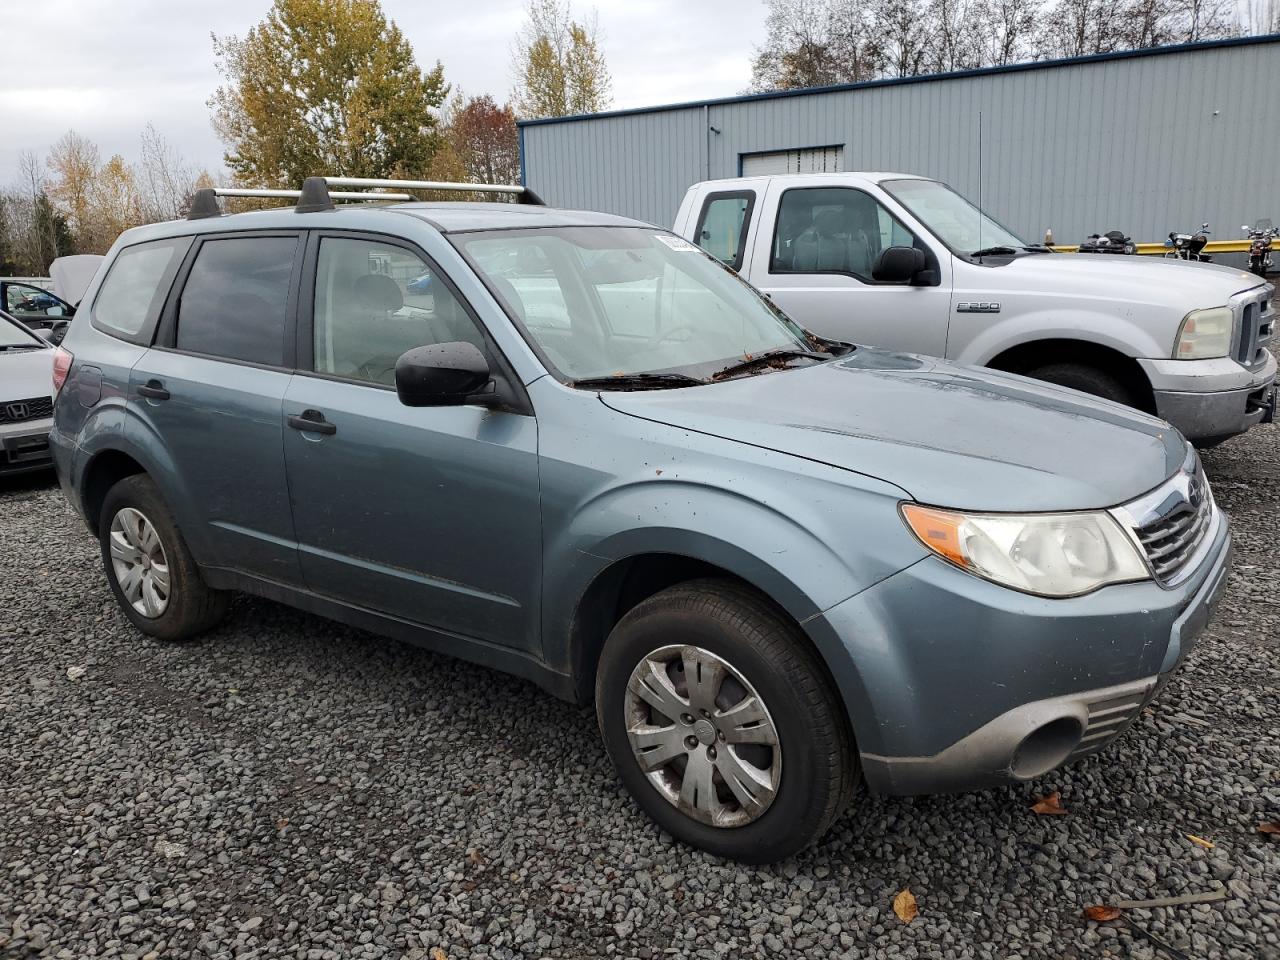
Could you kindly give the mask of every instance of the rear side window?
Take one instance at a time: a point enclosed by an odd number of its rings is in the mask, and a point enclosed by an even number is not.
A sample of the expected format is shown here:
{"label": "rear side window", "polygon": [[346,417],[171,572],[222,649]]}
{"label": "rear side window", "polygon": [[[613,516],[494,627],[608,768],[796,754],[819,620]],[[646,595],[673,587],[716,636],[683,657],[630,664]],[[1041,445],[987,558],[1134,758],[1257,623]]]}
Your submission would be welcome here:
{"label": "rear side window", "polygon": [[191,237],[178,237],[126,247],[118,253],[95,299],[92,310],[92,324],[104,332],[137,343],[149,343],[165,299],[181,262],[192,242]]}
{"label": "rear side window", "polygon": [[746,237],[755,195],[752,191],[709,194],[702,208],[695,236],[696,242],[711,255],[735,270],[741,270],[744,253]]}
{"label": "rear side window", "polygon": [[285,333],[291,280],[298,243],[295,237],[240,237],[205,241],[198,250],[180,297],[177,314],[176,348],[183,351],[272,366],[285,365]]}

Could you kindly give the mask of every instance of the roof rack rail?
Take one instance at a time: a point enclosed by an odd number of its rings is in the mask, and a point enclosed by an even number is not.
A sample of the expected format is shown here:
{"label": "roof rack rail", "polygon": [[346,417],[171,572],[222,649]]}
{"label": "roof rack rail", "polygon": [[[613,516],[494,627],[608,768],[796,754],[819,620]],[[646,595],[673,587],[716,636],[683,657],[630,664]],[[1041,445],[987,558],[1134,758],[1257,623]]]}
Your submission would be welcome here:
{"label": "roof rack rail", "polygon": [[514,194],[520,204],[545,205],[544,201],[527,186],[515,184],[491,184],[416,180],[330,176],[321,178],[327,186],[370,187],[386,187],[425,190]]}
{"label": "roof rack rail", "polygon": [[[188,214],[187,220],[201,219],[221,216],[222,212],[217,198],[227,197],[309,199],[305,183],[303,190],[263,188],[202,188],[196,192]],[[414,196],[404,193],[378,193],[363,191],[337,192],[330,193],[324,190],[324,204],[312,209],[331,209],[333,199],[364,201],[412,201]],[[303,204],[299,202],[298,209],[304,213]]]}

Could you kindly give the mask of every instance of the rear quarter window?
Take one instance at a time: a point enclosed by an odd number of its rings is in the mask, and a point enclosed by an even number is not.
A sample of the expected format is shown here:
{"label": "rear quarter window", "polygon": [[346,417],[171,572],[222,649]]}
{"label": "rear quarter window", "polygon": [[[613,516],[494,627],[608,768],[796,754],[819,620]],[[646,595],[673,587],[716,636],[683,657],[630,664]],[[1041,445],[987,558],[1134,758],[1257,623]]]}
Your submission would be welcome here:
{"label": "rear quarter window", "polygon": [[181,263],[192,242],[192,237],[176,237],[133,245],[122,249],[116,256],[95,298],[91,311],[92,324],[95,328],[116,337],[140,344],[149,344],[166,297]]}

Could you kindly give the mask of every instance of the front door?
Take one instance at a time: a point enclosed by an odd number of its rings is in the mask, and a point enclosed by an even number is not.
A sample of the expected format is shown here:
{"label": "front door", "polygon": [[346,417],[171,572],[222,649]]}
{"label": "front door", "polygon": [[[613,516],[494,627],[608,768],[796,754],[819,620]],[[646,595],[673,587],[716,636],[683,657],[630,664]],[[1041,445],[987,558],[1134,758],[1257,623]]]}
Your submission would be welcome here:
{"label": "front door", "polygon": [[495,352],[472,313],[437,267],[414,249],[386,239],[346,234],[316,237],[309,255],[315,288],[309,338],[299,342],[300,370],[285,394],[285,450],[294,518],[304,576],[314,592],[450,633],[534,651],[542,574],[536,421],[532,416],[477,406],[413,408],[401,405],[394,388],[394,367],[399,355],[414,346],[465,340],[477,345],[496,364]]}
{"label": "front door", "polygon": [[[877,199],[864,190],[846,186],[785,187],[771,182],[765,208],[773,214],[761,216],[759,237],[752,250],[750,280],[795,321],[823,336],[896,350],[940,356],[945,354],[950,304],[950,257],[936,258],[930,247]],[[890,246],[915,246],[926,253],[937,272],[937,285],[877,282],[872,275],[877,256]]]}
{"label": "front door", "polygon": [[301,583],[286,483],[281,416],[284,393],[291,376],[293,334],[291,320],[303,246],[299,233],[216,235],[200,240],[179,278],[180,292],[165,310],[156,344],[139,359],[130,376],[129,401],[136,414],[129,427],[140,445],[162,449],[163,488],[173,491],[184,532],[201,563],[240,571],[285,584]]}

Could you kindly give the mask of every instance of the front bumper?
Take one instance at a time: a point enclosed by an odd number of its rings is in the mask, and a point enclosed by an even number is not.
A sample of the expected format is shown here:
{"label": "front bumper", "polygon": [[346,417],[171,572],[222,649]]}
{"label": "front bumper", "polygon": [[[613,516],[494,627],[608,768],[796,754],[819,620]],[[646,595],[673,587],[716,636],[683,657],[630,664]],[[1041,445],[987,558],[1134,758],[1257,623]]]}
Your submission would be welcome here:
{"label": "front bumper", "polygon": [[53,465],[49,443],[49,433],[52,427],[52,418],[9,424],[0,431],[0,475],[10,475],[48,469]]}
{"label": "front bumper", "polygon": [[1276,360],[1264,350],[1264,361],[1251,370],[1229,358],[1196,361],[1143,359],[1138,361],[1151,381],[1157,414],[1176,427],[1191,441],[1221,440],[1242,433],[1261,422],[1268,422],[1275,411],[1273,393],[1277,370]]}
{"label": "front bumper", "polygon": [[1173,590],[1151,582],[1112,586],[1083,597],[1051,600],[1022,594],[982,581],[931,556],[826,612],[824,619],[849,651],[849,661],[831,667],[851,714],[866,783],[875,793],[914,794],[966,790],[1024,781],[1100,749],[1128,726],[1162,688],[1208,622],[1227,582],[1232,540],[1221,514],[1207,556],[1193,576]]}

